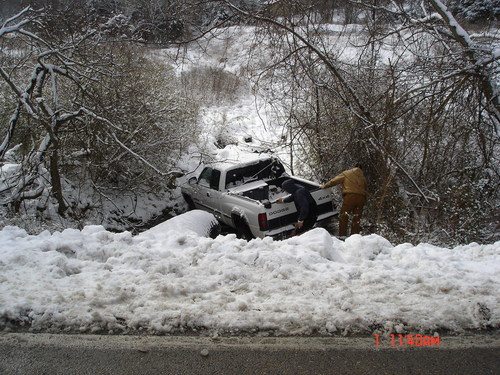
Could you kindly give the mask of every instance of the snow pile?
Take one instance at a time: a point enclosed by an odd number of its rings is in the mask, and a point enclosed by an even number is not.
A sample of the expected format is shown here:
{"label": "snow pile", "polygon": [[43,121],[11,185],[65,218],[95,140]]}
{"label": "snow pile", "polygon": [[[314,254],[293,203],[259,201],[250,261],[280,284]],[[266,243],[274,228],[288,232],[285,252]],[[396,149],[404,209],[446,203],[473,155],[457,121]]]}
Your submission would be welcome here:
{"label": "snow pile", "polygon": [[210,213],[200,210],[193,210],[172,218],[150,229],[146,232],[140,234],[135,238],[154,241],[164,239],[169,239],[180,233],[189,234],[191,233],[200,236],[209,236],[213,227],[219,225],[217,219]]}
{"label": "snow pile", "polygon": [[199,235],[207,230],[200,222],[210,222],[209,214],[200,213],[193,216],[177,217],[135,237],[128,233],[114,234],[99,226],[88,226],[81,231],[69,229],[51,234],[47,231],[33,237],[17,227],[6,227],[0,233],[0,327],[25,326],[35,330],[78,330],[84,332],[104,331],[118,333],[140,330],[152,333],[169,333],[204,329],[211,333],[268,332],[291,335],[318,332],[324,335],[377,332],[433,332],[443,330],[458,332],[470,329],[498,328],[500,324],[500,242],[490,245],[472,244],[449,249],[423,244],[416,246],[405,244],[394,246],[378,235],[352,236],[342,243],[319,227],[299,237],[277,242],[269,238],[243,241],[230,234],[212,239]]}

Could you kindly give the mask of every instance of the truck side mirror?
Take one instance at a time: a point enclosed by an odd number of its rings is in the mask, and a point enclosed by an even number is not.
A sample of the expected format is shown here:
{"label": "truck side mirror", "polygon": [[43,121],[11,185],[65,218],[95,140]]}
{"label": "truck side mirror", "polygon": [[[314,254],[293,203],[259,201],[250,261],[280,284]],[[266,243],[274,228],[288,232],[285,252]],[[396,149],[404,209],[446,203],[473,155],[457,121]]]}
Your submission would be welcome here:
{"label": "truck side mirror", "polygon": [[192,185],[196,184],[198,181],[196,177],[191,177],[188,181],[189,184]]}

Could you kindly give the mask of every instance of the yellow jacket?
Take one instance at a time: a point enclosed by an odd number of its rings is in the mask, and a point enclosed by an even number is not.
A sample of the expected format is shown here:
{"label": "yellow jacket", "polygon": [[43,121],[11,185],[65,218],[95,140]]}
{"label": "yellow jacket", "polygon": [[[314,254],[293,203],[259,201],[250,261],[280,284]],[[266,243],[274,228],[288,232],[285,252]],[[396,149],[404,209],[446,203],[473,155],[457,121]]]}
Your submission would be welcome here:
{"label": "yellow jacket", "polygon": [[367,184],[362,170],[357,167],[343,172],[326,183],[324,186],[326,188],[342,183],[343,185],[342,190],[342,194],[352,193],[366,195]]}

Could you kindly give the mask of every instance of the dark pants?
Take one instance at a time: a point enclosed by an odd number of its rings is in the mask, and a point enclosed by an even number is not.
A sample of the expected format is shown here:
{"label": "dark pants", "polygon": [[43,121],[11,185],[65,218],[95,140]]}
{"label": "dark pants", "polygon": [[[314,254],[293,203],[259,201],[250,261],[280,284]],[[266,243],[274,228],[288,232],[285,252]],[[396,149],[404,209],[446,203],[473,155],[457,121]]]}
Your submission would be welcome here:
{"label": "dark pants", "polygon": [[310,215],[305,219],[301,228],[296,228],[293,233],[292,236],[295,235],[299,235],[313,228],[317,220],[317,216],[313,215]]}
{"label": "dark pants", "polygon": [[348,193],[343,196],[343,202],[339,218],[339,236],[347,236],[348,229],[349,217],[351,217],[351,235],[360,233],[360,224],[362,213],[363,208],[366,200],[365,196],[361,194],[354,194]]}

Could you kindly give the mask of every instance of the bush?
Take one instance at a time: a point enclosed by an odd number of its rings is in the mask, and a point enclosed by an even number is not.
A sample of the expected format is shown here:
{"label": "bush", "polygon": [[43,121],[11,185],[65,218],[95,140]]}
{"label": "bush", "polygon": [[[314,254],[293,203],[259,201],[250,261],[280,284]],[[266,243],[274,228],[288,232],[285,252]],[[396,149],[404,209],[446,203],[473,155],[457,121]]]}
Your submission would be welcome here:
{"label": "bush", "polygon": [[[10,76],[3,76],[7,88],[17,87],[28,88],[22,96],[28,103],[16,116],[16,128],[10,143],[11,147],[18,144],[15,157],[19,164],[17,178],[10,180],[0,193],[0,200],[14,211],[35,212],[42,213],[45,218],[51,217],[56,206],[58,215],[84,221],[89,211],[98,210],[107,218],[112,207],[116,218],[124,217],[133,222],[140,197],[166,196],[179,170],[176,163],[199,133],[196,125],[197,107],[183,97],[176,77],[169,67],[154,59],[148,50],[128,43],[110,42],[97,33],[87,35],[69,34],[68,39],[61,39],[61,35],[42,32],[38,38],[44,39],[44,43],[31,43],[34,37],[18,38],[15,51],[6,49],[1,62],[3,67],[11,67]],[[14,95],[7,93],[0,98],[0,105],[11,111],[17,106],[19,92],[11,90]],[[39,15],[38,21],[43,22],[47,16]],[[13,30],[11,37],[18,37]]]}

